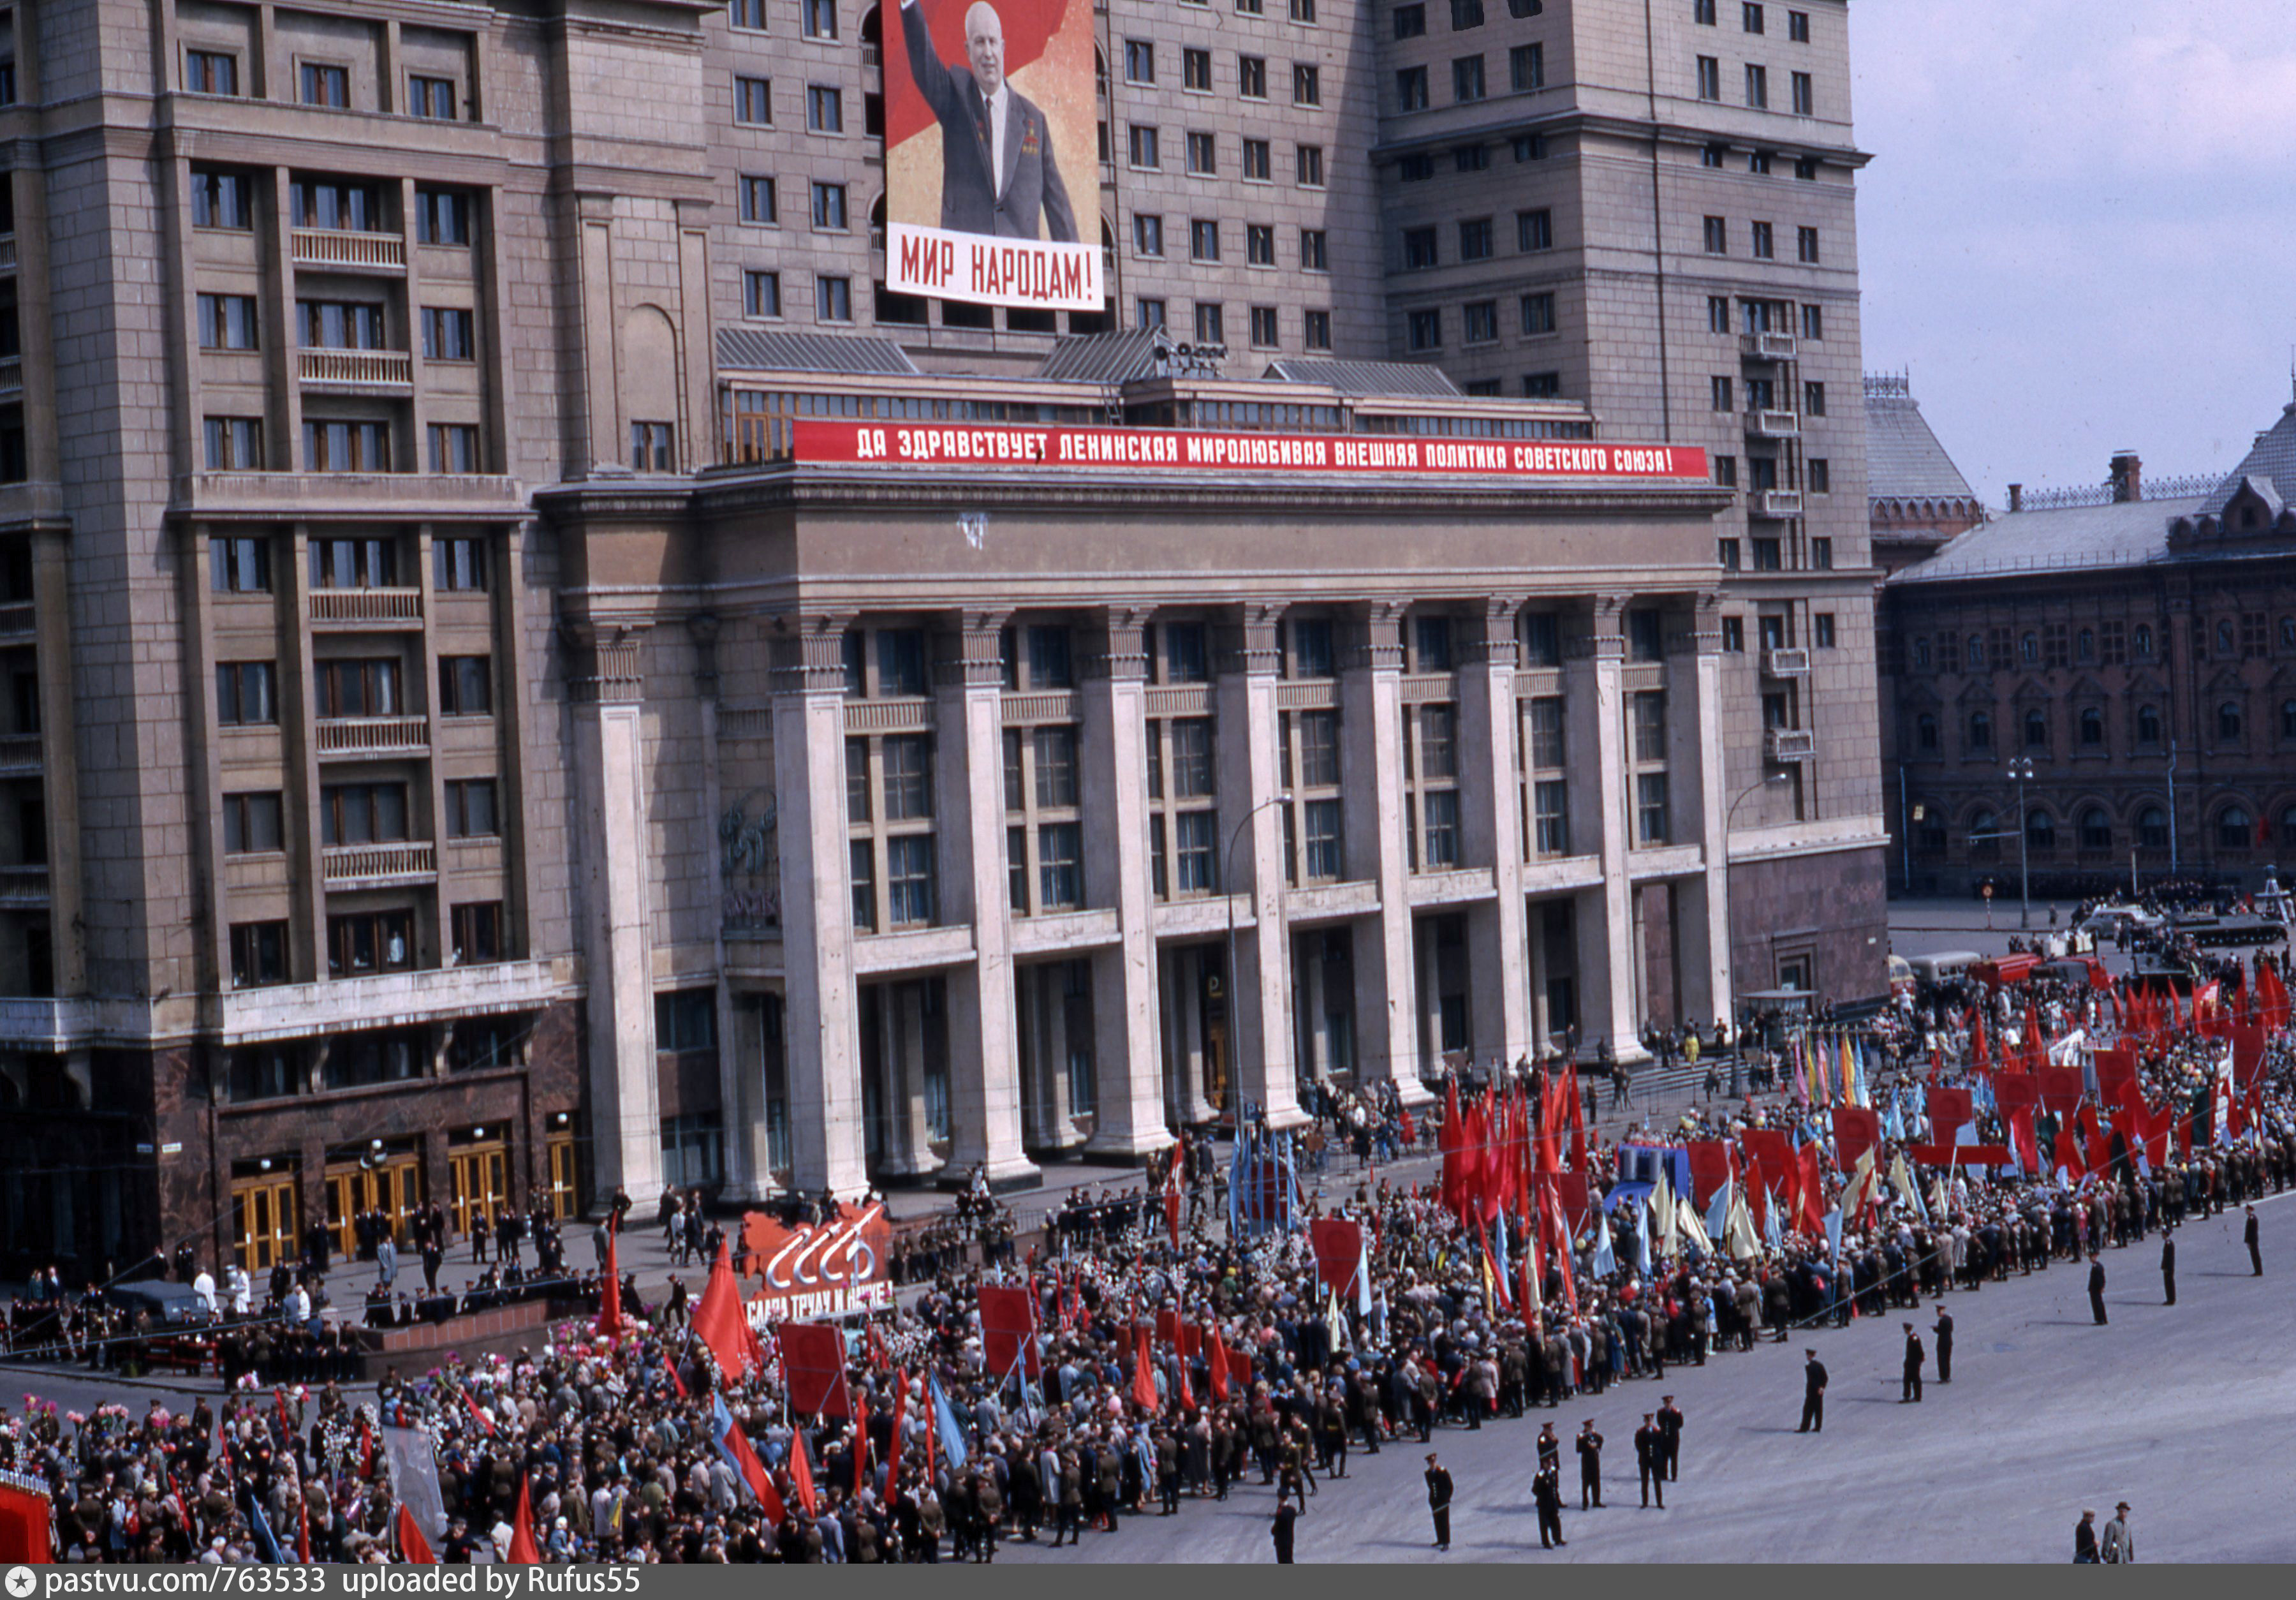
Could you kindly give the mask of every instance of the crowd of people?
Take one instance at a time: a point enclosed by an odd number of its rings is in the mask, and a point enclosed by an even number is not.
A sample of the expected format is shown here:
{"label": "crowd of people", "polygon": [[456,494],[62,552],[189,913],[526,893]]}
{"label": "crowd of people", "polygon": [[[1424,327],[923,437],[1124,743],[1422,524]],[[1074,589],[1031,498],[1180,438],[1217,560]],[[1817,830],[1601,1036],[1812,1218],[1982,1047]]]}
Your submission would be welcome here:
{"label": "crowd of people", "polygon": [[[1348,1474],[1350,1456],[1540,1413],[1540,1535],[1560,1538],[1559,1441],[1548,1419],[1572,1398],[1720,1359],[1859,1314],[1880,1317],[2063,1264],[2101,1274],[2101,1256],[2296,1182],[2296,1058],[2279,1031],[2248,1075],[2238,1132],[2213,1125],[2224,1043],[2198,1026],[2140,1027],[2133,997],[2047,983],[2015,997],[1955,989],[1901,1003],[1865,1036],[1878,1080],[1854,1092],[1890,1113],[1872,1161],[1848,1161],[1798,1064],[1777,1101],[1711,1105],[1610,1144],[1571,1128],[1543,1063],[1464,1089],[1526,1108],[1525,1151],[1490,1145],[1524,1175],[1502,1201],[1379,1173],[1374,1163],[1443,1140],[1438,1109],[1376,1095],[1316,1095],[1307,1107],[1362,1164],[1328,1210],[1362,1230],[1361,1273],[1333,1280],[1308,1227],[1231,1236],[1209,1139],[1179,1145],[1177,1182],[1072,1201],[1025,1253],[956,1249],[1012,1235],[1010,1213],[979,1198],[906,1254],[899,1307],[844,1327],[845,1373],[800,1411],[772,1332],[756,1344],[707,1325],[682,1284],[653,1309],[626,1283],[618,1311],[567,1317],[529,1349],[383,1376],[372,1399],[258,1358],[236,1363],[220,1399],[65,1414],[33,1397],[0,1411],[0,1467],[48,1484],[63,1559],[78,1562],[396,1561],[424,1557],[682,1563],[989,1560],[1008,1539],[1068,1544],[1243,1493],[1265,1497],[1279,1555],[1288,1556],[1306,1499]],[[1937,1091],[1969,1087],[1980,1145],[2015,1147],[2016,1132],[1991,1083],[2030,1028],[2134,1046],[2144,1104],[2175,1127],[2156,1160],[2142,1137],[2086,1149],[2045,1112],[2046,1169],[1933,1165]],[[1732,1189],[1663,1216],[1621,1174],[1621,1147],[1728,1145]],[[1743,1185],[1753,1139],[1773,1132],[1815,1147],[1816,1190],[1800,1196]],[[661,1222],[689,1263],[722,1261],[726,1240],[681,1200]],[[1001,1346],[983,1292],[1024,1292],[1036,1333]],[[1646,1494],[1667,1475],[1663,1423],[1636,1444]],[[1576,1175],[1590,1201],[1557,1235],[1544,1208]],[[1602,1439],[1581,1434],[1576,1452],[1598,1497]],[[32,1302],[51,1321],[86,1315],[61,1293]],[[1448,1472],[1429,1459],[1430,1506],[1448,1506]],[[291,1283],[262,1325],[292,1333]]]}

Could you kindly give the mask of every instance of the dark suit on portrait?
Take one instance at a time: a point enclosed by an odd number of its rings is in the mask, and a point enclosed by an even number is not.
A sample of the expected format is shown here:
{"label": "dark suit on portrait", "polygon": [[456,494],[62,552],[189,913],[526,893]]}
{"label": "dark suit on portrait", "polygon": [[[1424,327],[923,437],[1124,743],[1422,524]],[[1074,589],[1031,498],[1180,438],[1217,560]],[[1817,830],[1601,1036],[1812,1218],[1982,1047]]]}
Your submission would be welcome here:
{"label": "dark suit on portrait", "polygon": [[942,131],[941,228],[954,232],[1071,242],[1077,240],[1075,215],[1057,167],[1049,122],[1042,110],[1014,89],[1007,77],[1003,171],[991,176],[995,145],[988,103],[968,66],[946,64],[939,59],[920,5],[912,0],[899,7],[912,78],[939,121]]}

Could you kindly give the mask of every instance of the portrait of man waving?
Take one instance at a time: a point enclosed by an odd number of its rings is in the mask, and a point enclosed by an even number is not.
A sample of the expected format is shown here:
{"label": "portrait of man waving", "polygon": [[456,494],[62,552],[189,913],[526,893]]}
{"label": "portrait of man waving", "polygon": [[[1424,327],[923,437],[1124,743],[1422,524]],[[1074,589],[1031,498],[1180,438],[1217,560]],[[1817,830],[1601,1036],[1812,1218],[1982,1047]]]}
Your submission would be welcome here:
{"label": "portrait of man waving", "polygon": [[1073,243],[1078,238],[1074,211],[1055,158],[1051,126],[1043,109],[1014,89],[1006,76],[1004,26],[996,8],[984,0],[973,0],[964,16],[964,61],[947,63],[937,53],[921,0],[904,0],[899,9],[911,76],[941,129],[940,228],[952,232]]}

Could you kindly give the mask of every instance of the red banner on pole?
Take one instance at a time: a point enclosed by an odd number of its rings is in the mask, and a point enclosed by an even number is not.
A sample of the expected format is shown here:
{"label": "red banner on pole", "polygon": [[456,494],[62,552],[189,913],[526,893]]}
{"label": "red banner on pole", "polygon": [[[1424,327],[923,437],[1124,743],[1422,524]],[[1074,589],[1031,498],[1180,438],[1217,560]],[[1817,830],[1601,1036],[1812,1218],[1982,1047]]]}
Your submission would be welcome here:
{"label": "red banner on pole", "polygon": [[1363,1229],[1359,1223],[1347,1219],[1329,1218],[1313,1220],[1309,1231],[1322,1286],[1342,1294],[1350,1292],[1363,1257]]}
{"label": "red banner on pole", "polygon": [[793,1411],[812,1415],[849,1416],[852,1413],[847,1387],[845,1348],[842,1332],[832,1324],[783,1323],[777,1329],[789,1405]]}

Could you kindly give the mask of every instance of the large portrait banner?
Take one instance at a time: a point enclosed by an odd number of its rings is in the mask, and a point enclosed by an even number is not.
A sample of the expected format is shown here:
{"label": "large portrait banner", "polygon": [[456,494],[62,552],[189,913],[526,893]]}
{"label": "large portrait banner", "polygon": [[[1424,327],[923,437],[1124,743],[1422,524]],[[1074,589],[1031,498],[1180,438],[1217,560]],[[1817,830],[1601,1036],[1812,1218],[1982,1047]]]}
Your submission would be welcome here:
{"label": "large portrait banner", "polygon": [[1099,233],[1094,21],[1089,0],[899,0],[899,27],[884,29],[888,289],[898,292],[1007,307],[1098,311],[1104,299]]}

